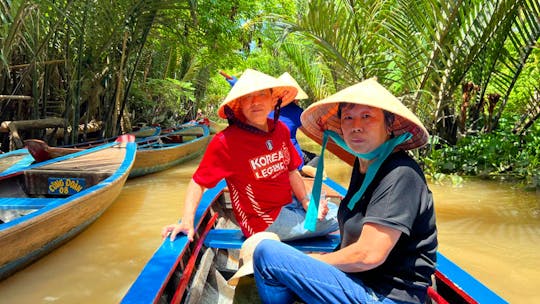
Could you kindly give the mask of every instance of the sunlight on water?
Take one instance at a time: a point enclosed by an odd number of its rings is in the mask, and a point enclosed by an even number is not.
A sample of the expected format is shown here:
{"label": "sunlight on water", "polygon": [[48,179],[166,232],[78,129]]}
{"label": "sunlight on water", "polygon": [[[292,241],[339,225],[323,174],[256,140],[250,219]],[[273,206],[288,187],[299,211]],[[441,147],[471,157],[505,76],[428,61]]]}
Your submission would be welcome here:
{"label": "sunlight on water", "polygon": [[[118,199],[100,218],[85,231],[74,239],[32,265],[0,283],[0,303],[118,303],[161,242],[160,231],[163,226],[177,221],[181,215],[185,189],[198,163],[198,159],[161,173],[129,180]],[[511,184],[466,179],[461,188],[448,185],[430,185],[435,198],[441,252],[512,303],[540,303],[537,280],[540,275],[540,194],[515,189]],[[351,169],[337,160],[334,155],[328,155],[325,161],[327,174],[341,184],[347,186]],[[311,146],[309,150],[319,152],[318,146]]]}

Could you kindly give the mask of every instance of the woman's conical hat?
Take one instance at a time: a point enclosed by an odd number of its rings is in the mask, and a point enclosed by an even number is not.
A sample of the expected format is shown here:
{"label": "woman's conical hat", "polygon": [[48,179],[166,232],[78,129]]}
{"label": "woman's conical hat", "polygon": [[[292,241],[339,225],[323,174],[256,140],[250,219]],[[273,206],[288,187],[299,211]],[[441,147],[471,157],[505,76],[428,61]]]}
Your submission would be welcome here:
{"label": "woman's conical hat", "polygon": [[427,143],[429,135],[426,129],[417,116],[401,103],[401,101],[377,82],[376,78],[371,78],[346,88],[324,99],[312,104],[302,113],[301,118],[302,125],[310,135],[322,140],[324,130],[330,130],[335,132],[343,137],[340,118],[337,117],[339,103],[347,103],[360,104],[382,109],[395,114],[395,118],[390,130],[397,136],[407,132],[412,133],[412,138],[395,147],[399,149],[409,150],[421,147]]}

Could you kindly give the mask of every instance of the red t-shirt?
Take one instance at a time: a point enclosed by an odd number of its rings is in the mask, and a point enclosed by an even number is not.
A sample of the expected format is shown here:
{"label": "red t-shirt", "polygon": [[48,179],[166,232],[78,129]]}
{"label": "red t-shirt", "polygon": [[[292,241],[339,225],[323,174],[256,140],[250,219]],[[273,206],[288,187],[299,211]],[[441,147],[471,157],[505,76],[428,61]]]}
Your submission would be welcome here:
{"label": "red t-shirt", "polygon": [[[211,141],[193,177],[194,181],[200,185],[209,188],[213,187],[224,177],[228,186],[236,219],[240,225],[244,235],[249,236],[257,232],[264,231],[277,217],[282,207],[292,201],[292,190],[289,178],[289,171],[295,170],[302,161],[298,155],[290,139],[289,130],[282,122],[278,122],[274,131],[266,134],[255,134],[239,128],[233,125],[215,135]],[[269,119],[270,129],[273,124],[273,120]]]}

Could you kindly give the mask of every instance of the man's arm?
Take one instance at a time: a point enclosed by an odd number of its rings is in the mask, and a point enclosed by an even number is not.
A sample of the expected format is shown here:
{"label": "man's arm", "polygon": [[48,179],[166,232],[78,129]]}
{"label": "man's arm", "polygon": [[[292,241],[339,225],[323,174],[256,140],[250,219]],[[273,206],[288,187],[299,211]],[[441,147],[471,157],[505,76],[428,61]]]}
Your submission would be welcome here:
{"label": "man's arm", "polygon": [[184,211],[181,222],[179,224],[175,224],[169,225],[163,228],[162,233],[162,237],[165,238],[170,234],[170,240],[173,241],[178,233],[182,232],[187,235],[188,239],[191,241],[193,240],[194,232],[194,218],[196,210],[200,202],[203,193],[206,188],[198,184],[192,179],[191,179],[187,187],[184,205]]}

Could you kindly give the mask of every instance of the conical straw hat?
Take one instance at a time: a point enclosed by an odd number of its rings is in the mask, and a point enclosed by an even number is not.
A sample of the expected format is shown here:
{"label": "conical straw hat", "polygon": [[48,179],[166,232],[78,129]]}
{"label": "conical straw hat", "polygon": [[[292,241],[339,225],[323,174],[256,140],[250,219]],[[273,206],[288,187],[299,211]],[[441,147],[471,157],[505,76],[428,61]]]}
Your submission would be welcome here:
{"label": "conical straw hat", "polygon": [[263,231],[254,234],[248,238],[244,241],[240,250],[239,262],[241,264],[237,272],[228,280],[228,284],[236,286],[240,278],[244,276],[249,275],[254,273],[253,262],[253,254],[255,249],[259,243],[263,240],[268,239],[272,240],[281,241],[278,235],[272,232]]}
{"label": "conical straw hat", "polygon": [[278,79],[293,86],[297,88],[298,92],[295,97],[294,99],[297,100],[308,99],[308,96],[293,77],[287,72],[284,73],[278,77]]}
{"label": "conical straw hat", "polygon": [[280,98],[282,99],[281,108],[293,101],[297,93],[296,87],[263,73],[248,68],[241,76],[232,88],[227,96],[218,108],[218,115],[222,118],[227,119],[223,108],[227,105],[232,109],[237,117],[241,117],[239,114],[240,108],[240,104],[237,102],[239,98],[264,90],[272,89],[272,95],[276,100]]}
{"label": "conical straw hat", "polygon": [[317,138],[322,139],[324,130],[331,130],[343,137],[340,120],[337,115],[339,104],[344,102],[365,105],[382,109],[395,114],[395,120],[390,130],[394,132],[394,135],[398,136],[406,132],[411,132],[412,138],[395,147],[398,149],[410,150],[424,146],[427,143],[429,135],[425,127],[415,114],[402,104],[400,100],[379,84],[375,78],[371,78],[346,88],[324,99],[312,104],[302,113],[301,118],[302,125],[309,133]]}

